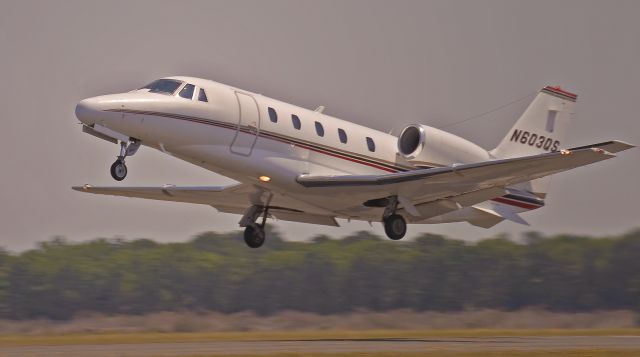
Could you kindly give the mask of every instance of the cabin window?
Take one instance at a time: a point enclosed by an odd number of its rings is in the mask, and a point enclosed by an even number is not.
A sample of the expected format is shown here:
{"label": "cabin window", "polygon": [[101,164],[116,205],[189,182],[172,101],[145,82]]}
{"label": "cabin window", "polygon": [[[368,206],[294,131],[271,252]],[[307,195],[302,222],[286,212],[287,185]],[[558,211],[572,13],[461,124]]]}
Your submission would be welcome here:
{"label": "cabin window", "polygon": [[293,126],[296,130],[300,130],[301,128],[301,122],[298,116],[294,114],[292,114],[291,119],[292,117],[292,122]]}
{"label": "cabin window", "polygon": [[198,100],[202,102],[208,102],[208,99],[204,90],[205,89],[200,88],[199,91]]}
{"label": "cabin window", "polygon": [[316,121],[315,123],[315,127],[317,135],[321,137],[325,136],[324,135],[324,129],[321,123]]}
{"label": "cabin window", "polygon": [[183,82],[178,80],[168,79],[159,79],[147,85],[140,89],[148,89],[150,93],[160,93],[164,94],[173,95],[177,89],[181,86]]}
{"label": "cabin window", "polygon": [[183,98],[190,99],[192,99],[194,94],[195,86],[191,84],[188,84],[183,87],[183,89],[179,92],[179,96]]}
{"label": "cabin window", "polygon": [[372,138],[368,137],[366,137],[366,141],[369,151],[374,152],[375,152],[375,143]]}
{"label": "cabin window", "polygon": [[339,128],[338,131],[338,135],[341,142],[345,144],[347,143],[347,135],[345,131],[343,129]]}
{"label": "cabin window", "polygon": [[273,108],[269,107],[268,108],[268,112],[270,119],[271,122],[276,123],[278,119],[276,111]]}

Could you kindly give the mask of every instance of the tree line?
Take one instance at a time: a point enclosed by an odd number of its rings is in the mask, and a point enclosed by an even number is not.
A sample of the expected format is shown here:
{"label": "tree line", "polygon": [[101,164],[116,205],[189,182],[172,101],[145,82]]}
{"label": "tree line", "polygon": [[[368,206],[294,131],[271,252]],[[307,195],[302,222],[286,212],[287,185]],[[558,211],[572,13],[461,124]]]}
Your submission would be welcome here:
{"label": "tree line", "polygon": [[521,244],[505,238],[494,238],[471,243],[426,233],[412,241],[393,242],[364,231],[338,240],[321,235],[306,243],[281,240],[276,232],[270,232],[268,242],[260,249],[251,250],[245,246],[240,233],[202,233],[186,243],[159,243],[149,240],[98,239],[74,244],[58,237],[39,244],[37,248],[19,253],[0,252],[0,318],[19,319],[41,318],[68,319],[79,313],[134,314],[176,310],[235,312],[251,310],[260,314],[269,314],[284,310],[306,311],[324,314],[348,312],[360,309],[379,311],[402,308],[445,311],[480,308],[511,310],[534,306],[559,311],[584,311],[600,309],[640,309],[640,230],[619,236],[602,238],[567,235],[548,237],[529,232]]}

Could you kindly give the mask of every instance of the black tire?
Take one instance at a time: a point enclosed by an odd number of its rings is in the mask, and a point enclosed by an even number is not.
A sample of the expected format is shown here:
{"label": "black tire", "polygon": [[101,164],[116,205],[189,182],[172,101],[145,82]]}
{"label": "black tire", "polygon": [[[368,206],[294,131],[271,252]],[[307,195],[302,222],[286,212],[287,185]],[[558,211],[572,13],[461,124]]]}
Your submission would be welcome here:
{"label": "black tire", "polygon": [[397,240],[401,239],[405,236],[407,228],[406,221],[401,215],[394,214],[384,219],[384,224],[385,232],[388,237],[393,240]]}
{"label": "black tire", "polygon": [[121,181],[124,180],[127,174],[127,168],[124,162],[120,160],[116,160],[111,166],[110,171],[112,178],[117,181]]}
{"label": "black tire", "polygon": [[251,248],[258,248],[262,246],[265,240],[265,236],[264,231],[261,227],[254,225],[250,225],[245,228],[244,235],[244,240],[247,245]]}

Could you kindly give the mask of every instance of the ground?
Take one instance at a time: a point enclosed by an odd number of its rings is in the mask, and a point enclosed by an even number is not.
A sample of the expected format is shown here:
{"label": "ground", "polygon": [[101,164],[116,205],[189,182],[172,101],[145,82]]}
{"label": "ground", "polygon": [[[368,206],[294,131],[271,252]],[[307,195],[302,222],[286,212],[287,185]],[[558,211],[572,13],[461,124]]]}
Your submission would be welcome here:
{"label": "ground", "polygon": [[276,356],[299,357],[317,356],[332,357],[361,356],[388,357],[401,355],[418,357],[455,356],[469,357],[482,356],[570,356],[640,356],[640,329],[545,329],[541,330],[525,329],[512,330],[496,329],[463,329],[459,330],[393,330],[261,332],[173,333],[102,333],[43,335],[0,335],[0,357],[11,357],[61,356],[70,357],[90,356],[95,357],[141,357],[160,356],[164,357],[227,356]]}

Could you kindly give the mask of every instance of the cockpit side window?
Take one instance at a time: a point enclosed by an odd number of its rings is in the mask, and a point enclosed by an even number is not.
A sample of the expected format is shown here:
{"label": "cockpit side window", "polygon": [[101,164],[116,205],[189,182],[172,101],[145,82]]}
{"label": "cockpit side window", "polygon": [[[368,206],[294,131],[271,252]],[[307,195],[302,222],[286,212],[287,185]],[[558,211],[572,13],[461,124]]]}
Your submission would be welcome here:
{"label": "cockpit side window", "polygon": [[199,91],[198,100],[202,102],[208,102],[208,99],[205,92],[203,88],[200,88]]}
{"label": "cockpit side window", "polygon": [[183,82],[178,80],[170,79],[159,79],[139,89],[148,89],[150,93],[159,93],[164,94],[173,95],[177,89],[181,86]]}
{"label": "cockpit side window", "polygon": [[179,92],[179,96],[183,98],[190,99],[190,101],[193,97],[195,86],[191,84],[188,84],[183,87],[183,89]]}

